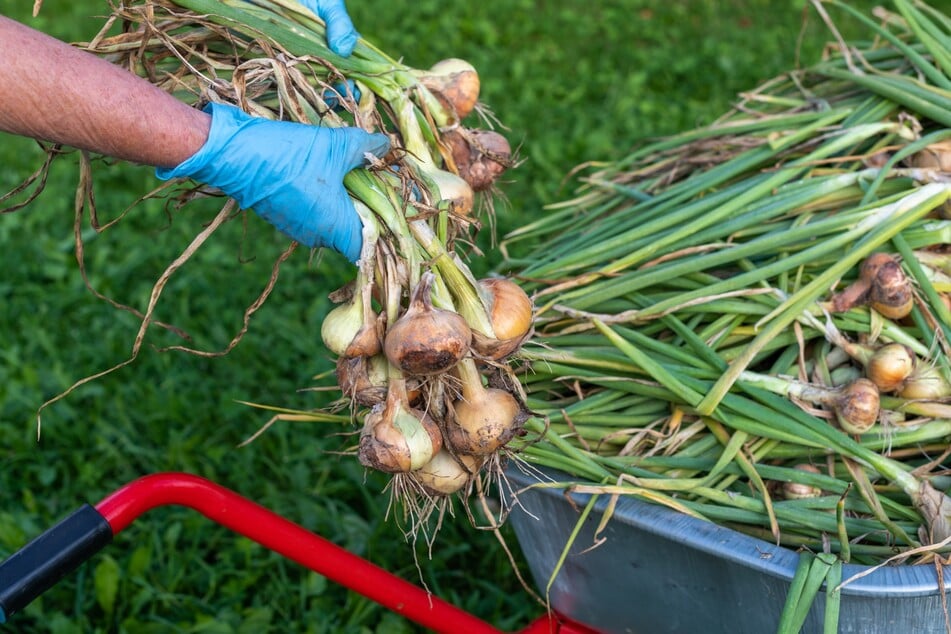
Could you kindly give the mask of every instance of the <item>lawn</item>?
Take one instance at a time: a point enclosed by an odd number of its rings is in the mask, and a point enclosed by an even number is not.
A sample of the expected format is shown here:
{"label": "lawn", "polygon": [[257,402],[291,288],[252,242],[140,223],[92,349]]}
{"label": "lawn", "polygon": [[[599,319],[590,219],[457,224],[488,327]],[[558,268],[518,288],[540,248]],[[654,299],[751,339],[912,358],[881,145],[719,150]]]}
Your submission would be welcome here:
{"label": "lawn", "polygon": [[[328,397],[305,389],[332,364],[318,337],[321,320],[330,305],[326,295],[353,274],[336,253],[312,260],[301,249],[284,265],[272,297],[254,317],[241,344],[217,359],[159,349],[181,341],[167,332],[152,330],[137,361],[80,388],[43,410],[41,438],[37,439],[37,409],[83,377],[128,359],[138,325],[136,318],[97,298],[85,286],[73,245],[73,192],[77,177],[75,156],[55,163],[45,192],[25,209],[0,219],[0,295],[0,558],[85,501],[92,503],[136,476],[163,470],[190,471],[226,485],[407,579],[425,582],[434,593],[504,629],[523,625],[541,610],[521,590],[495,537],[470,525],[462,513],[445,522],[430,553],[405,541],[398,523],[388,516],[384,480],[361,469],[355,458],[332,453],[344,445],[340,427],[287,423],[275,426],[254,443],[238,448],[268,417],[240,400],[311,409]],[[450,55],[468,58],[482,74],[482,98],[505,124],[523,162],[501,187],[506,201],[497,204],[500,234],[543,212],[543,205],[567,194],[564,177],[582,161],[617,159],[638,141],[708,123],[729,107],[736,93],[795,66],[804,2],[681,0],[487,0],[471,3],[407,0],[386,3],[351,0],[350,12],[363,35],[415,67],[424,67]],[[118,538],[116,543],[16,618],[14,632],[412,632],[406,622],[183,509],[154,510]],[[189,332],[192,345],[205,350],[223,350],[241,327],[243,310],[260,294],[286,241],[252,217],[245,237],[239,222],[221,232],[169,282],[158,317]],[[115,227],[98,236],[84,217],[85,273],[94,289],[142,310],[154,281],[207,220],[211,209],[197,205],[169,215],[157,203],[137,207]],[[69,41],[88,39],[100,26],[106,2],[47,0],[38,19],[31,18],[27,1],[4,13]],[[103,220],[116,217],[157,183],[149,168],[98,162],[95,200]],[[40,166],[43,155],[31,141],[0,135],[0,191],[9,190]],[[815,60],[829,34],[811,13],[800,53],[804,62]],[[475,266],[490,269],[496,261],[487,235],[482,235],[487,256]]]}

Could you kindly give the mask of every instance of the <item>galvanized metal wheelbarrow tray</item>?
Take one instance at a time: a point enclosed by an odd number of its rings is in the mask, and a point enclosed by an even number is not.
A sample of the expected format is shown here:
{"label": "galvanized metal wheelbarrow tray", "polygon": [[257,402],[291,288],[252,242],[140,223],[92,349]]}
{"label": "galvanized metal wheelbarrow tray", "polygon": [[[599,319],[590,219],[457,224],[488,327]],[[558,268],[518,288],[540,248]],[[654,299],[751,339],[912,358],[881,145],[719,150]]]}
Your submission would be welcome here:
{"label": "galvanized metal wheelbarrow tray", "polygon": [[[794,551],[654,504],[622,496],[600,536],[606,539],[595,548],[595,534],[609,499],[600,496],[547,593],[554,611],[603,632],[648,634],[677,633],[769,634],[776,630],[800,556]],[[879,568],[841,588],[839,632],[861,634],[942,634],[948,631],[937,569],[930,565],[899,565]],[[517,489],[518,504],[509,517],[538,587],[543,593],[590,496],[573,494],[570,501],[562,489],[530,488],[538,479],[510,467],[507,476]],[[802,632],[822,632],[825,590],[819,591]],[[842,577],[844,581],[871,568],[844,564]],[[571,477],[547,472],[554,481],[571,482]],[[944,577],[951,586],[951,567],[944,567]]]}

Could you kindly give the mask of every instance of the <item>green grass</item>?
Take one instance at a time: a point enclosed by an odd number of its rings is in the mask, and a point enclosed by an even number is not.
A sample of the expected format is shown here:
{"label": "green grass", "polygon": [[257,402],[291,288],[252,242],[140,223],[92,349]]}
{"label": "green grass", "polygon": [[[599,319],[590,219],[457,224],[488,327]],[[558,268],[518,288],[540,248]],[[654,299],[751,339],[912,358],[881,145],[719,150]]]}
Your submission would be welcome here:
{"label": "green grass", "polygon": [[[423,578],[436,594],[503,628],[516,629],[541,612],[519,588],[495,539],[460,516],[444,525],[430,558],[419,548],[420,572],[396,522],[385,517],[384,479],[359,469],[355,459],[326,453],[342,447],[339,429],[310,424],[279,424],[250,447],[237,448],[267,417],[238,403],[238,399],[306,408],[318,402],[316,394],[300,390],[331,364],[319,340],[319,325],[329,305],[325,295],[349,277],[341,257],[331,253],[315,264],[299,251],[285,266],[273,296],[257,314],[244,341],[226,357],[211,359],[154,349],[180,341],[165,332],[152,331],[137,362],[82,388],[44,411],[42,439],[36,440],[35,413],[40,404],[82,377],[126,359],[139,322],[96,298],[83,286],[72,245],[74,160],[57,163],[44,194],[28,208],[0,220],[0,295],[0,558],[85,501],[93,503],[132,478],[160,470],[185,470],[217,480],[409,580]],[[793,66],[802,2],[630,0],[592,2],[505,0],[459,3],[419,0],[387,3],[351,0],[350,12],[362,34],[419,68],[449,56],[467,57],[482,73],[483,99],[506,124],[525,161],[502,188],[509,202],[499,210],[500,233],[542,213],[542,205],[566,194],[561,179],[579,162],[620,157],[637,141],[707,123],[727,109],[736,93]],[[182,509],[159,509],[134,524],[115,544],[16,618],[15,632],[397,632],[410,626],[368,602]],[[285,241],[251,217],[251,237],[244,238],[238,222],[226,227],[170,282],[158,317],[185,328],[202,349],[222,349],[241,326],[242,310],[259,294]],[[171,228],[160,204],[140,207],[113,229],[97,237],[87,230],[87,271],[95,288],[116,299],[143,309],[154,280],[214,211],[196,206],[175,215]],[[7,14],[69,41],[91,37],[100,22],[88,17],[106,11],[104,1],[47,2],[38,20],[29,19],[29,2]],[[103,164],[95,192],[102,216],[113,217],[157,183],[148,168]],[[30,141],[0,135],[0,189],[7,191],[39,165],[41,154]],[[814,61],[827,34],[812,16],[802,55]],[[490,253],[481,267],[497,262]]]}

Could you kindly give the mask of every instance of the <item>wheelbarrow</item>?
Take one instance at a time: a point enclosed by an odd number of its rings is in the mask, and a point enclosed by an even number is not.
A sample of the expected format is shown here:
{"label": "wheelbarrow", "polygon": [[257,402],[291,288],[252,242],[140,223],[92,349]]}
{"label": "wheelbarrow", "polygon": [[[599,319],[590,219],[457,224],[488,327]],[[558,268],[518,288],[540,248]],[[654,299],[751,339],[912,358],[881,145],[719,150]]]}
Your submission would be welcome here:
{"label": "wheelbarrow", "polygon": [[[492,625],[373,564],[227,488],[200,477],[181,473],[160,473],[143,477],[125,485],[94,506],[85,504],[0,563],[0,623],[15,623],[16,613],[110,543],[115,536],[148,510],[161,506],[178,505],[193,509],[215,522],[360,594],[434,632],[480,634],[499,633]],[[519,631],[525,634],[595,634],[595,630],[553,612],[546,612]]]}

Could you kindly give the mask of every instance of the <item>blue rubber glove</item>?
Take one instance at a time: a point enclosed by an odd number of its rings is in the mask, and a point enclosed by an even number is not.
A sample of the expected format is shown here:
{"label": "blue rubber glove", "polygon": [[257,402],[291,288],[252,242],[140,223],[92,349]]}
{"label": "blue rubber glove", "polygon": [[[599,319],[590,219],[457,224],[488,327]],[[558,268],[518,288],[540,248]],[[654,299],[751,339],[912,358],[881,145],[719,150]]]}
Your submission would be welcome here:
{"label": "blue rubber glove", "polygon": [[189,178],[216,187],[236,200],[242,209],[251,209],[293,239],[309,247],[329,246],[342,253],[353,263],[359,259],[362,242],[362,223],[343,184],[343,178],[350,171],[363,164],[367,152],[381,158],[389,149],[389,139],[383,134],[371,134],[357,127],[330,128],[252,117],[232,105],[210,104],[204,109],[212,114],[211,130],[205,144],[192,156],[174,168],[157,168],[156,173],[160,179]]}
{"label": "blue rubber glove", "polygon": [[344,57],[350,56],[360,35],[355,29],[351,19],[346,10],[343,0],[300,0],[302,4],[316,14],[326,25],[328,43],[332,51]]}

